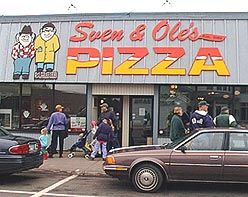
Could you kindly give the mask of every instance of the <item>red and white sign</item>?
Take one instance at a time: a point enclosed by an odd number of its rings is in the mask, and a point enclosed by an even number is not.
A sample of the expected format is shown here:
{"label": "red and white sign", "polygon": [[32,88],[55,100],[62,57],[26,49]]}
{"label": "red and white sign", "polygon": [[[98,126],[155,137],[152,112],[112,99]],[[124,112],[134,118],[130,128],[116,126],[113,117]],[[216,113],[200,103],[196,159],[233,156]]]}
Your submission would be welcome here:
{"label": "red and white sign", "polygon": [[[177,68],[173,67],[174,63],[185,56],[188,55],[184,48],[180,46],[131,46],[121,46],[122,40],[127,37],[133,42],[140,42],[146,39],[151,39],[156,43],[165,42],[166,38],[170,40],[172,44],[176,41],[184,42],[185,41],[195,42],[201,40],[212,42],[223,42],[227,37],[223,35],[201,32],[200,32],[199,28],[195,26],[193,21],[189,23],[187,27],[185,27],[180,20],[173,25],[171,25],[167,19],[159,21],[152,29],[147,29],[146,23],[138,24],[135,29],[126,35],[124,29],[118,29],[114,30],[109,28],[101,31],[93,29],[95,26],[93,22],[81,22],[76,25],[75,28],[77,35],[73,35],[68,39],[72,42],[82,42],[86,41],[93,42],[98,41],[105,42],[109,41],[121,43],[119,44],[121,45],[115,48],[111,46],[99,48],[93,47],[80,47],[69,47],[67,53],[67,60],[66,75],[74,75],[77,73],[77,69],[92,68],[100,66],[102,75],[163,75],[196,76],[200,75],[202,71],[208,71],[215,72],[220,76],[230,76],[230,73],[219,48],[217,47],[199,47],[191,66],[188,70],[185,68]],[[165,57],[161,61],[155,62],[151,66],[150,68],[136,68],[135,65],[144,58],[154,54]],[[117,65],[114,62],[115,53],[122,54],[129,54],[130,56]],[[84,60],[80,60],[79,57],[81,54],[88,55],[88,59]],[[151,30],[151,38],[146,38],[146,32]],[[207,64],[207,59],[211,59],[212,64]]]}

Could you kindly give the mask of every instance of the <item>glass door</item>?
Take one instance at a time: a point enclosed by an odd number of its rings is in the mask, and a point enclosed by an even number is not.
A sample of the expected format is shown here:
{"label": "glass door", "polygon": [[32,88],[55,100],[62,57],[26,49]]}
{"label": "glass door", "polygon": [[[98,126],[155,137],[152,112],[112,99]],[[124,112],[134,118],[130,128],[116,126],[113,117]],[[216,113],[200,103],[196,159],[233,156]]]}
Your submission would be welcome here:
{"label": "glass door", "polygon": [[132,146],[141,145],[152,144],[153,128],[152,124],[153,122],[153,117],[152,119],[153,111],[153,97],[147,96],[148,97],[141,96],[143,97],[130,97],[130,110],[129,118],[130,122],[129,137],[129,145]]}

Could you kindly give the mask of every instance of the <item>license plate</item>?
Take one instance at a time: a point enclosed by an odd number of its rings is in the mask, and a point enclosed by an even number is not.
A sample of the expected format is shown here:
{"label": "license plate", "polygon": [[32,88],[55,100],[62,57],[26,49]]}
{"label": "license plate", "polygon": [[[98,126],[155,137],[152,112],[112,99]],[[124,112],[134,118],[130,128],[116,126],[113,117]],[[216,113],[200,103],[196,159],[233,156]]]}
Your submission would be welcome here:
{"label": "license plate", "polygon": [[38,145],[35,143],[30,143],[29,146],[29,151],[32,152],[36,152],[38,149]]}

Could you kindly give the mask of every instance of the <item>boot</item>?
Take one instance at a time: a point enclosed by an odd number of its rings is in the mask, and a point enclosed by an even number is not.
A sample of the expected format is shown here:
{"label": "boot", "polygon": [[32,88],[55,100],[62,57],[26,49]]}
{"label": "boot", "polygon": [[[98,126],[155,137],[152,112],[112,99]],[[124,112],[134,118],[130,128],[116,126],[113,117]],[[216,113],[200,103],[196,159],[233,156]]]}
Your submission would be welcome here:
{"label": "boot", "polygon": [[20,74],[13,74],[13,79],[15,80],[20,79]]}

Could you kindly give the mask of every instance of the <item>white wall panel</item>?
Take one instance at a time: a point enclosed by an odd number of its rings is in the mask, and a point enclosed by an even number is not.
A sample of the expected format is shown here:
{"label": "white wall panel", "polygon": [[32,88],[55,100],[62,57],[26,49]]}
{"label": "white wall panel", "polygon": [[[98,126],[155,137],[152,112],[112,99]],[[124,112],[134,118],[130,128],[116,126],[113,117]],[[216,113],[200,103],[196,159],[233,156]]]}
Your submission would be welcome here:
{"label": "white wall panel", "polygon": [[154,95],[154,86],[152,85],[135,85],[129,84],[131,85],[121,84],[92,84],[92,94],[95,95]]}

